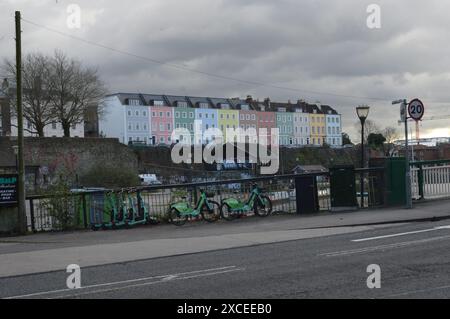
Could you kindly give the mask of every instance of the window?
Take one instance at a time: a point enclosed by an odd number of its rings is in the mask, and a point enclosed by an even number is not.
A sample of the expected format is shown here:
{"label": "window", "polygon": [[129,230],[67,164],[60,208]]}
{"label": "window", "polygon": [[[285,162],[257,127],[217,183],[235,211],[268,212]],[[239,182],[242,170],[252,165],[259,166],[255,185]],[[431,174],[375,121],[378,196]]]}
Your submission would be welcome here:
{"label": "window", "polygon": [[129,105],[140,105],[140,101],[137,99],[129,99]]}
{"label": "window", "polygon": [[160,123],[159,127],[159,131],[162,131],[160,132],[164,131],[164,124],[162,123]]}
{"label": "window", "polygon": [[75,123],[73,124],[72,125],[72,129],[75,130],[77,126],[77,124]]}
{"label": "window", "polygon": [[169,122],[167,125],[167,130],[170,131],[171,129],[171,125]]}
{"label": "window", "polygon": [[159,115],[162,119],[163,115],[163,112],[159,112]]}
{"label": "window", "polygon": [[128,116],[131,116],[132,114],[131,110],[127,110],[129,111],[127,112]]}
{"label": "window", "polygon": [[187,107],[187,102],[185,101],[177,101],[177,106],[180,107]]}
{"label": "window", "polygon": [[244,120],[245,116],[244,114],[240,114],[240,120]]}
{"label": "window", "polygon": [[228,119],[231,117],[229,115],[231,114],[227,114],[226,117]]}
{"label": "window", "polygon": [[251,117],[252,120],[256,120],[256,115],[254,114],[252,114]]}
{"label": "window", "polygon": [[250,120],[250,114],[246,114],[246,120]]}
{"label": "window", "polygon": [[214,119],[214,114],[211,114],[211,118]]}
{"label": "window", "polygon": [[223,119],[224,118],[224,114],[220,114],[220,118]]}
{"label": "window", "polygon": [[164,143],[164,137],[160,137],[160,142],[163,143]]}
{"label": "window", "polygon": [[182,113],[182,118],[187,118],[187,112],[182,112],[181,115]]}
{"label": "window", "polygon": [[156,113],[154,112],[152,112],[152,117],[156,117]]}
{"label": "window", "polygon": [[142,113],[145,118],[147,116],[147,112],[145,111],[142,112]]}
{"label": "window", "polygon": [[208,113],[205,113],[205,118],[208,118]]}
{"label": "window", "polygon": [[52,129],[54,129],[55,131],[56,127],[56,123],[52,123]]}
{"label": "window", "polygon": [[198,113],[198,118],[202,118],[202,113]]}
{"label": "window", "polygon": [[135,116],[139,116],[139,111],[137,109],[135,112]]}
{"label": "window", "polygon": [[180,117],[180,113],[178,112],[179,111],[175,112],[175,118],[179,118]]}
{"label": "window", "polygon": [[207,123],[205,126],[206,130],[209,129],[209,125]]}
{"label": "window", "polygon": [[166,115],[167,117],[171,117],[171,113],[169,112],[167,112]]}
{"label": "window", "polygon": [[145,130],[147,130],[147,125],[145,123],[143,126],[144,131]]}
{"label": "window", "polygon": [[137,123],[135,127],[137,131],[138,130],[140,129],[139,123]]}
{"label": "window", "polygon": [[164,102],[161,100],[154,100],[153,103],[154,106],[164,106]]}
{"label": "window", "polygon": [[205,102],[200,102],[199,105],[200,108],[208,108],[209,104]]}
{"label": "window", "polygon": [[192,118],[190,119],[194,118],[194,113],[193,112],[189,112],[189,118]]}

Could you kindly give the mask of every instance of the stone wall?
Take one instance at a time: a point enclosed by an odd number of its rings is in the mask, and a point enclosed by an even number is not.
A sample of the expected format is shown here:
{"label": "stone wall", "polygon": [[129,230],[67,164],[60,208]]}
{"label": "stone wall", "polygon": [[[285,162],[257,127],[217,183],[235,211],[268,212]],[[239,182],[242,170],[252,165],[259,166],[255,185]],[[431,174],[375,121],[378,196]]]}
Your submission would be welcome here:
{"label": "stone wall", "polygon": [[[55,172],[61,169],[67,168],[74,172],[78,175],[82,175],[93,167],[104,164],[114,165],[119,162],[121,167],[129,168],[138,171],[138,160],[135,153],[125,145],[120,143],[117,139],[109,138],[58,138],[46,137],[42,138],[26,137],[24,142],[25,146],[25,164],[27,168],[37,167],[38,174],[36,183],[39,184],[42,180],[43,176],[51,176]],[[17,140],[9,137],[0,137],[0,167],[15,167],[15,156],[11,145],[17,145]]]}

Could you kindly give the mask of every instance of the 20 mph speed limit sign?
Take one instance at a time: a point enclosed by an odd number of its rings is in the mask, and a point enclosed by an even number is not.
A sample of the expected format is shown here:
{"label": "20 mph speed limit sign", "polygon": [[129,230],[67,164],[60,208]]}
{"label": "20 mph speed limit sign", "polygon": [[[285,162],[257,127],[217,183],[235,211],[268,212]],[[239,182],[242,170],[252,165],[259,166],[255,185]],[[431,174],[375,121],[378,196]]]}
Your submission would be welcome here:
{"label": "20 mph speed limit sign", "polygon": [[415,120],[418,121],[423,117],[424,113],[424,104],[418,99],[414,99],[409,103],[408,108],[408,112],[410,117]]}

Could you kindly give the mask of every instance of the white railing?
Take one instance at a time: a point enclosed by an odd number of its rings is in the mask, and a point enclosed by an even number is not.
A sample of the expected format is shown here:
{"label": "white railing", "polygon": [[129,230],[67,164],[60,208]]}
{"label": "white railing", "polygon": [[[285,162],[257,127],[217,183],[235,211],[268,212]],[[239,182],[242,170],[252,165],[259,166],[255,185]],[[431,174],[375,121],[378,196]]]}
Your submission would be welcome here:
{"label": "white railing", "polygon": [[[450,197],[450,165],[443,165],[439,166],[422,166],[423,180],[423,193],[425,199],[440,198],[446,197]],[[413,198],[419,198],[419,174],[420,168],[414,167],[411,171],[411,178],[412,192]]]}

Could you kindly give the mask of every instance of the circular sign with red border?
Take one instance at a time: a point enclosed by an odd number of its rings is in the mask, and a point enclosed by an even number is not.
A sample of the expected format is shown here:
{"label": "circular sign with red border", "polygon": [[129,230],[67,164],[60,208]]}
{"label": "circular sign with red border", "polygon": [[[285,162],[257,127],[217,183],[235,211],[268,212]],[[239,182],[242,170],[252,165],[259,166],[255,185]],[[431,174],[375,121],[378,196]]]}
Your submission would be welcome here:
{"label": "circular sign with red border", "polygon": [[421,100],[417,99],[412,99],[408,105],[408,110],[409,116],[413,119],[417,121],[421,120],[424,114],[424,105]]}

